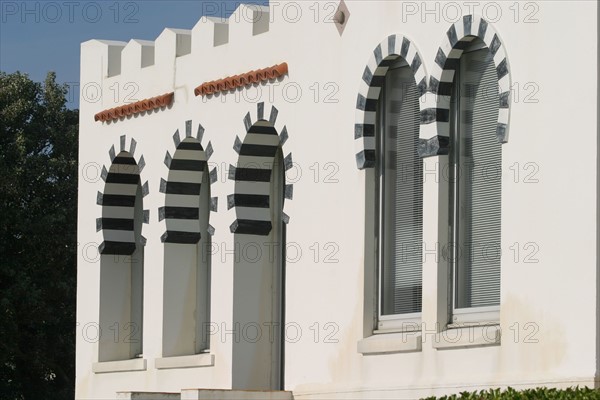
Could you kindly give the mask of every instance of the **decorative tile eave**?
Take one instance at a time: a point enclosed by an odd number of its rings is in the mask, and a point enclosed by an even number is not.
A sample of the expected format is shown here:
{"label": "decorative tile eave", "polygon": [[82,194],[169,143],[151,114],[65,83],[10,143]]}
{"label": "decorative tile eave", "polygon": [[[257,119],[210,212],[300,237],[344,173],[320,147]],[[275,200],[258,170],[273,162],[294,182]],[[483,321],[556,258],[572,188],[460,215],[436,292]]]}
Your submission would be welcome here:
{"label": "decorative tile eave", "polygon": [[255,70],[242,74],[228,77],[218,80],[203,83],[194,90],[195,95],[198,96],[210,95],[218,92],[222,92],[255,83],[256,83],[276,78],[288,74],[288,66],[286,62],[266,68]]}
{"label": "decorative tile eave", "polygon": [[174,92],[164,94],[162,95],[146,99],[122,106],[105,110],[102,111],[94,115],[94,121],[102,121],[117,120],[121,117],[125,117],[130,115],[134,115],[142,112],[152,110],[171,105],[174,97]]}

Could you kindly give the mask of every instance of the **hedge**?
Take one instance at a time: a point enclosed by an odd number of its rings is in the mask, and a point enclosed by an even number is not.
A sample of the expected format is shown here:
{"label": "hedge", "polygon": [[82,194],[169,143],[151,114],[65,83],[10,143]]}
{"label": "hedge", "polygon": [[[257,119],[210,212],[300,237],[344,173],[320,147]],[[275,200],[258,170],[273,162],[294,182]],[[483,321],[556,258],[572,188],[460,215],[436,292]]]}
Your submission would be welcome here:
{"label": "hedge", "polygon": [[600,390],[596,389],[573,387],[565,389],[543,388],[530,389],[518,391],[510,387],[503,391],[499,389],[490,389],[477,392],[462,392],[458,395],[454,395],[439,397],[428,397],[423,400],[547,400],[564,400],[568,399],[591,400],[600,400]]}

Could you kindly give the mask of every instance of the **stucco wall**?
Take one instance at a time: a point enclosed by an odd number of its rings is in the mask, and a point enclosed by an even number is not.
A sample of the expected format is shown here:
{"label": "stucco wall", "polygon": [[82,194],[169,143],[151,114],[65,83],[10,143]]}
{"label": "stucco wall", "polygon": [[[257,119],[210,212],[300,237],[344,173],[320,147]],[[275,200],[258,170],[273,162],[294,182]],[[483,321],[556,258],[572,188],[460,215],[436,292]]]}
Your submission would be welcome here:
{"label": "stucco wall", "polygon": [[[471,4],[436,2],[439,12],[424,13],[424,3],[350,1],[350,17],[342,35],[326,19],[336,3],[272,3],[269,31],[253,37],[248,8],[240,7],[230,18],[228,43],[214,48],[211,21],[201,21],[191,31],[191,53],[175,58],[176,34],[166,31],[155,42],[155,64],[142,69],[133,44],[123,49],[121,73],[108,78],[107,66],[120,63],[114,55],[124,43],[85,42],[81,49],[81,80],[79,218],[78,222],[77,399],[113,398],[116,391],[149,391],[178,392],[183,388],[231,388],[232,334],[221,335],[232,328],[234,238],[228,227],[235,219],[235,209],[227,210],[227,195],[234,193],[234,182],[227,179],[229,164],[235,165],[238,155],[233,148],[235,136],[245,137],[243,118],[249,111],[255,121],[258,100],[264,102],[267,117],[273,105],[278,109],[277,130],[287,127],[289,138],[283,147],[284,156],[292,152],[295,166],[287,172],[287,183],[294,183],[293,200],[286,200],[288,254],[285,321],[292,324],[286,345],[285,386],[298,398],[407,398],[488,386],[593,385],[596,372],[597,323],[596,210],[597,6],[595,2],[545,2],[520,4],[518,18],[511,2],[481,3],[473,11],[486,17],[500,35],[507,52],[514,90],[508,143],[503,145],[501,327],[502,337],[500,346],[443,350],[433,348],[437,301],[437,267],[433,254],[425,259],[423,276],[423,342],[421,351],[380,355],[359,355],[356,344],[364,338],[363,319],[365,239],[365,172],[356,168],[354,130],[356,98],[364,69],[374,48],[390,34],[406,34],[418,48],[429,68],[458,8],[469,15]],[[212,319],[220,331],[210,339],[214,366],[156,370],[155,359],[162,357],[163,226],[158,221],[158,208],[164,205],[164,195],[158,191],[161,177],[166,179],[165,152],[173,150],[172,134],[178,129],[183,133],[187,119],[205,127],[204,140],[215,148],[208,165],[217,167],[218,179],[211,187],[211,195],[219,197],[219,211],[210,215],[216,252],[212,259]],[[99,169],[110,164],[109,147],[118,147],[120,135],[137,140],[136,158],[143,154],[146,164],[140,179],[149,183],[149,193],[143,200],[143,208],[150,211],[150,223],[143,226],[142,234],[147,240],[145,255],[144,355],[147,370],[96,374],[91,370],[99,355],[94,324],[98,322],[100,259],[90,244],[102,242],[94,226],[101,209],[96,203],[97,192],[104,190]],[[281,63],[289,64],[289,74],[281,80],[210,98],[195,97],[193,91],[200,83]],[[174,104],[167,109],[110,123],[94,122],[93,114],[125,103],[133,86],[136,101],[174,91]],[[437,242],[438,188],[435,173],[426,172],[424,203],[424,238],[429,249]],[[435,171],[437,158],[426,159],[426,171]],[[102,88],[102,95],[95,102],[93,88]],[[523,22],[530,13],[538,22]],[[303,332],[293,343],[298,326]]]}

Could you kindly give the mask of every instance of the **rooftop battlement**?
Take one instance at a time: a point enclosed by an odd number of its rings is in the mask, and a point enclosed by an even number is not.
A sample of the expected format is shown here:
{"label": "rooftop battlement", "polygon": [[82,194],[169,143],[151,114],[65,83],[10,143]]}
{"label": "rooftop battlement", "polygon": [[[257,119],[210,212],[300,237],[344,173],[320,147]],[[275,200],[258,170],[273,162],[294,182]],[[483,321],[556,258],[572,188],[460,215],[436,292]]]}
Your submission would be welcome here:
{"label": "rooftop battlement", "polygon": [[136,39],[132,39],[128,42],[100,40],[90,40],[82,44],[82,71],[86,58],[101,58],[100,71],[96,68],[95,72],[100,74],[100,78],[108,78],[128,74],[135,74],[146,68],[174,65],[174,59],[194,53],[201,54],[211,48],[226,45],[231,41],[243,43],[251,37],[269,32],[270,16],[269,7],[257,5],[240,4],[228,18],[208,17],[201,17],[191,30],[185,29],[167,28],[153,41]]}

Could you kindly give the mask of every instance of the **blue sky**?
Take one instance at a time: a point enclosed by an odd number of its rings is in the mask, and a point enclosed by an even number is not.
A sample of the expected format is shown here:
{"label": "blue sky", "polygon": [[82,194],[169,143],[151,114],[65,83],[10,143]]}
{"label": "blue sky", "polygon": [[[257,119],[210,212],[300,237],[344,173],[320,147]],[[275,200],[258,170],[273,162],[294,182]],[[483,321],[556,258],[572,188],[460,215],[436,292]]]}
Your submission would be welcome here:
{"label": "blue sky", "polygon": [[[150,40],[154,40],[165,27],[191,29],[202,15],[221,16],[229,16],[240,0],[217,0],[213,1],[191,0],[174,0],[170,1],[146,0],[139,1],[115,0],[88,1],[66,0],[46,1],[0,0],[0,70],[9,73],[19,71],[27,73],[34,81],[42,81],[48,71],[55,71],[59,82],[71,83],[79,81],[79,43],[92,39],[102,39],[127,41],[132,38]],[[70,93],[68,107],[78,108],[78,97],[74,90]],[[269,0],[249,0],[242,3],[267,4]]]}

